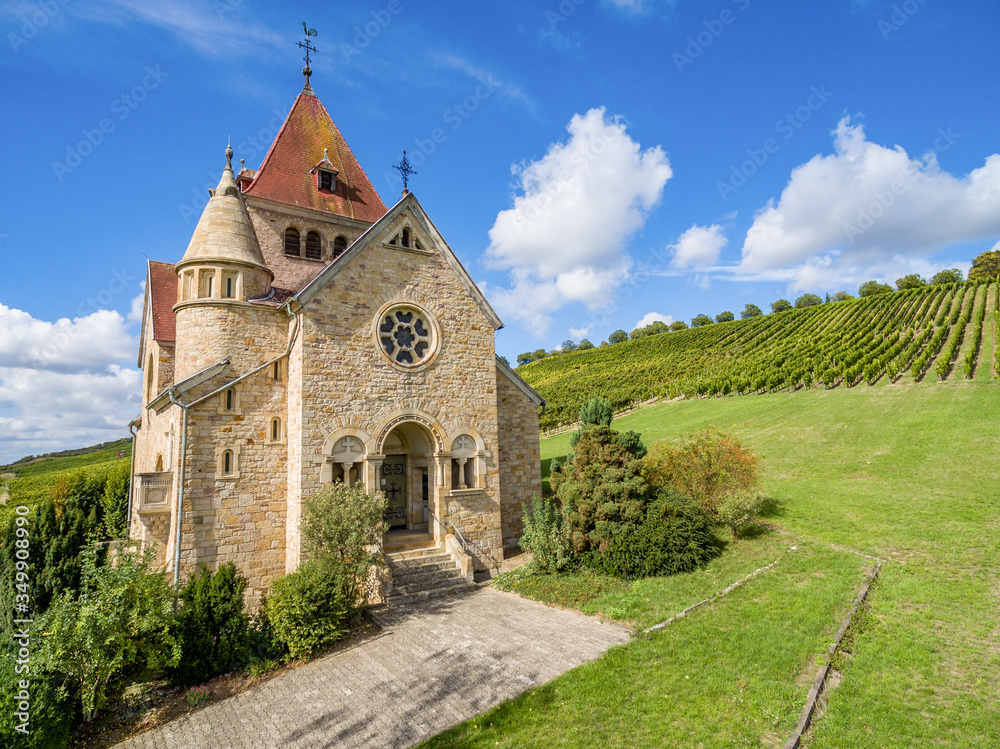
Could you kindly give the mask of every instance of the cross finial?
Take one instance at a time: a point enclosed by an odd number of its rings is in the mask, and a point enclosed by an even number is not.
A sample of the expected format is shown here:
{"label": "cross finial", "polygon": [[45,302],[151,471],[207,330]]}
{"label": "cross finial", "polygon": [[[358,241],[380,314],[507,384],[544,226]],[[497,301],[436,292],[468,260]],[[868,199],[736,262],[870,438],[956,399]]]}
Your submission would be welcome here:
{"label": "cross finial", "polygon": [[408,192],[408,181],[410,176],[418,174],[419,173],[413,170],[407,158],[405,149],[400,163],[391,167],[400,172],[403,183],[403,195],[405,196]]}
{"label": "cross finial", "polygon": [[302,24],[305,35],[305,42],[298,42],[296,45],[305,50],[304,60],[306,64],[302,71],[306,80],[305,85],[308,89],[310,86],[310,78],[312,71],[310,64],[310,53],[318,50],[310,44],[309,37],[317,36],[317,30],[309,28],[305,21]]}

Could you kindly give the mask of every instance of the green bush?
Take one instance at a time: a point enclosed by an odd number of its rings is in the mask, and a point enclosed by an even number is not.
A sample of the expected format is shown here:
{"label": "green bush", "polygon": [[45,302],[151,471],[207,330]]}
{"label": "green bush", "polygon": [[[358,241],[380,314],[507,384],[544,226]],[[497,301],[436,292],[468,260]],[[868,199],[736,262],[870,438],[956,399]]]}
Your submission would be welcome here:
{"label": "green bush", "polygon": [[[61,749],[68,747],[75,714],[73,701],[60,687],[63,677],[42,673],[33,663],[29,675],[15,673],[16,663],[14,652],[7,651],[0,655],[0,745],[9,749]],[[23,717],[18,715],[23,680],[28,680],[29,710],[27,727],[23,722]],[[32,639],[40,635],[36,627],[32,634]]]}
{"label": "green bush", "polygon": [[277,640],[286,647],[291,661],[305,658],[334,643],[346,633],[348,620],[354,611],[346,592],[348,588],[334,566],[311,560],[304,563],[296,571],[273,581],[266,600],[266,616]]}
{"label": "green bush", "polygon": [[696,503],[668,490],[661,492],[648,508],[644,522],[625,527],[613,537],[602,551],[593,550],[585,558],[585,564],[596,571],[627,579],[634,579],[675,574],[694,570],[704,565],[719,553],[719,547],[708,519]]}
{"label": "green bush", "polygon": [[365,590],[371,567],[380,562],[378,547],[386,527],[384,516],[387,502],[382,494],[370,495],[359,485],[350,488],[340,481],[324,488],[306,500],[301,527],[304,548],[310,558],[322,564],[343,589],[344,600],[352,607],[361,607],[367,603]]}
{"label": "green bush", "polygon": [[574,561],[574,554],[563,516],[557,505],[533,495],[530,506],[524,514],[524,531],[520,543],[521,547],[530,553],[537,568],[544,573],[554,573],[562,571],[572,566]]}
{"label": "green bush", "polygon": [[230,562],[222,565],[215,574],[205,567],[190,577],[181,593],[182,606],[175,619],[172,632],[181,648],[182,656],[177,666],[168,670],[167,675],[174,685],[198,684],[243,666],[249,659],[248,617],[245,611],[243,595],[248,581],[236,572],[236,566]]}
{"label": "green bush", "polygon": [[267,601],[266,597],[261,601],[259,610],[251,618],[248,628],[248,655],[250,663],[257,662],[275,661],[287,655],[287,648],[277,639],[272,626],[266,614],[267,608]]}
{"label": "green bush", "polygon": [[97,565],[98,554],[95,543],[84,551],[81,591],[79,597],[70,591],[55,600],[49,609],[37,622],[39,631],[45,634],[34,645],[37,649],[37,667],[51,672],[66,674],[79,690],[83,717],[88,723],[97,711],[121,694],[123,689],[149,672],[176,665],[180,657],[180,648],[170,632],[172,594],[163,575],[152,569],[153,549],[141,553],[130,547],[120,549],[114,564]]}
{"label": "green bush", "polygon": [[738,537],[749,525],[753,523],[758,515],[762,511],[767,499],[761,494],[754,492],[736,492],[724,498],[719,506],[718,514],[721,524],[730,528],[734,537]]}

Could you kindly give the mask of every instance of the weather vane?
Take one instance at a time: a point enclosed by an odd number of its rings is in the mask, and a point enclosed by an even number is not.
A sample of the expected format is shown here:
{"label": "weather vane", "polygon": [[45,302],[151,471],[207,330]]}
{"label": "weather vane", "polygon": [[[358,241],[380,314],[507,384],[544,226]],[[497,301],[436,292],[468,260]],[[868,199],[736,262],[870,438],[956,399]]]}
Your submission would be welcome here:
{"label": "weather vane", "polygon": [[415,170],[413,170],[407,158],[405,149],[400,163],[391,167],[400,172],[403,182],[404,195],[408,190],[408,181],[410,176],[418,174]]}
{"label": "weather vane", "polygon": [[310,52],[317,52],[316,48],[310,44],[309,37],[313,37],[317,36],[317,30],[309,28],[307,24],[303,21],[302,25],[306,37],[304,42],[298,42],[296,45],[305,50],[305,57],[303,58],[306,65],[302,72],[306,75],[307,81],[311,74],[310,59]]}

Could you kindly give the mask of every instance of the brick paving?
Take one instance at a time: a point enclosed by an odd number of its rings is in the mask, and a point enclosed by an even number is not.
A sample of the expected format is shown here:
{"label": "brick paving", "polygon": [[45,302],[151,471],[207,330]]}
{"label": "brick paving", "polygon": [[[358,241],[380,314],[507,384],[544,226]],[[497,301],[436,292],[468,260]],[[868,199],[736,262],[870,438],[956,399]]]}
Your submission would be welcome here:
{"label": "brick paving", "polygon": [[613,645],[627,642],[631,636],[624,629],[569,611],[553,608],[488,588],[467,594],[433,599],[375,615],[383,628],[379,635],[353,648],[317,660],[241,694],[136,737],[120,745],[126,749],[203,748],[273,749],[277,747],[406,748],[597,657]]}

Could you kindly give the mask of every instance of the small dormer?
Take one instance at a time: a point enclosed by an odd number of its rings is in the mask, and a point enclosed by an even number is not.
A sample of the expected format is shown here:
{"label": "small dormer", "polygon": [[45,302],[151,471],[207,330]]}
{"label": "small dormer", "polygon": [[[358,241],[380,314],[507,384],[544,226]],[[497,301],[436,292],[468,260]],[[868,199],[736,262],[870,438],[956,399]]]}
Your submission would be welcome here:
{"label": "small dormer", "polygon": [[328,149],[324,148],[323,158],[312,168],[311,173],[316,174],[316,182],[317,190],[331,193],[335,192],[337,184],[337,179],[339,172],[329,159],[328,154]]}

